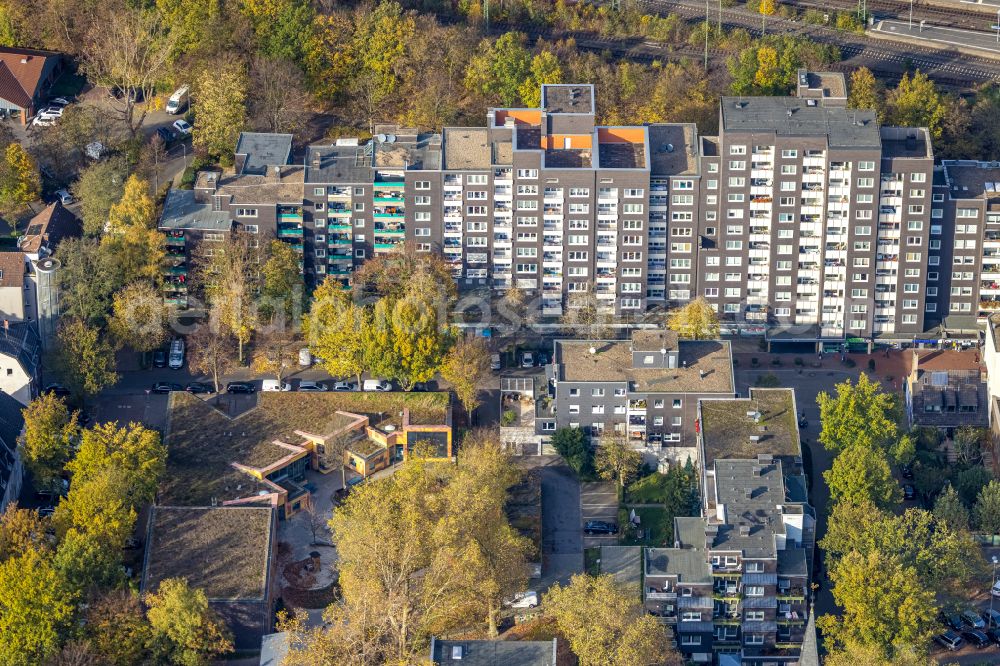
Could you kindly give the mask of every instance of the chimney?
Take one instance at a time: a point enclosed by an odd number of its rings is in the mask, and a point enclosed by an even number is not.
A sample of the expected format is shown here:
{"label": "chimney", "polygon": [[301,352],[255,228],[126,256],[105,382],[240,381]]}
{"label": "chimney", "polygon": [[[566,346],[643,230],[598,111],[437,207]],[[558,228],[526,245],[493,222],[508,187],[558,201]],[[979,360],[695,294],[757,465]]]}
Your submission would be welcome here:
{"label": "chimney", "polygon": [[745,524],[741,524],[739,528],[739,532],[741,537],[746,537],[750,536],[750,526]]}
{"label": "chimney", "polygon": [[756,477],[760,477],[762,472],[762,467],[756,465],[752,467],[752,476]]}
{"label": "chimney", "polygon": [[699,378],[702,380],[704,380],[707,375],[707,373],[703,370],[699,370]]}
{"label": "chimney", "polygon": [[773,461],[773,454],[767,453],[759,453],[757,457],[758,464],[762,465],[762,466],[771,464]]}
{"label": "chimney", "polygon": [[748,499],[752,499],[753,497],[753,490],[751,489],[746,489],[745,492],[745,498]]}

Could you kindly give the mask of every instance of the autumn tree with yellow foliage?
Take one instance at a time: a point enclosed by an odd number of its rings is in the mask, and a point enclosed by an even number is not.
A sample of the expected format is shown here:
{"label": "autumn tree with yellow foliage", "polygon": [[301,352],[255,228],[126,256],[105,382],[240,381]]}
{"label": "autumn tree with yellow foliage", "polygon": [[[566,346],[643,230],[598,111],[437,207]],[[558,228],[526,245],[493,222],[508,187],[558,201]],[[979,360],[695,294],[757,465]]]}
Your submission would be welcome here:
{"label": "autumn tree with yellow foliage", "polygon": [[720,332],[720,326],[717,313],[704,298],[699,297],[682,307],[671,312],[668,317],[668,328],[676,332],[680,338],[697,340],[708,339],[718,339]]}

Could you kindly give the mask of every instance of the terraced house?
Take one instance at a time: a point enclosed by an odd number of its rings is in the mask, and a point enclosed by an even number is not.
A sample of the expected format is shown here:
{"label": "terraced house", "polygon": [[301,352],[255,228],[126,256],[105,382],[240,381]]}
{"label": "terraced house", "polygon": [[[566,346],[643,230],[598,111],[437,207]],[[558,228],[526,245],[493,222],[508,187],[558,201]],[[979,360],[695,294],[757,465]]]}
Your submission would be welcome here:
{"label": "terraced house", "polygon": [[799,664],[814,648],[814,633],[809,623],[810,609],[809,583],[815,536],[815,513],[807,501],[793,392],[789,389],[752,390],[748,399],[701,400],[698,406],[702,501],[702,516],[674,518],[674,548],[650,548],[645,551],[643,595],[646,609],[673,629],[679,649],[690,661],[731,665]]}
{"label": "terraced house", "polygon": [[237,147],[235,174],[199,174],[193,191],[171,190],[161,222],[174,262],[167,280],[172,301],[182,305],[189,242],[236,226],[285,239],[302,252],[304,279],[312,284],[331,275],[349,285],[352,272],[366,260],[409,243],[419,252],[438,253],[448,261],[461,289],[499,294],[515,285],[537,299],[543,316],[562,315],[573,293],[592,292],[602,308],[619,314],[640,313],[657,306],[675,307],[702,295],[720,312],[725,332],[767,336],[771,343],[867,347],[877,342],[937,341],[972,332],[987,313],[1000,308],[1000,214],[1000,164],[948,161],[936,166],[927,129],[880,126],[872,112],[847,109],[844,75],[800,70],[795,97],[723,97],[717,136],[700,136],[693,123],[615,127],[598,125],[594,86],[584,84],[542,85],[539,108],[489,108],[484,127],[448,128],[437,134],[391,125],[376,126],[372,139],[347,138],[307,147],[299,165],[290,165],[291,138],[286,135],[243,134]]}

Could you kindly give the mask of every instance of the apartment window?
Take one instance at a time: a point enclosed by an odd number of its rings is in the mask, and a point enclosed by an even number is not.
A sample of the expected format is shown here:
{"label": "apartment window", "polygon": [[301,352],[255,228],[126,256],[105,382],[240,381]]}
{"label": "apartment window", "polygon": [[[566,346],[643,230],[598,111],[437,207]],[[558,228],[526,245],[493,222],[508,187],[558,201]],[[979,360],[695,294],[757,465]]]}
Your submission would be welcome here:
{"label": "apartment window", "polygon": [[427,243],[417,243],[416,248],[418,252],[431,252],[431,244]]}
{"label": "apartment window", "polygon": [[740,188],[745,186],[746,179],[742,177],[730,177],[728,181],[729,183],[729,187],[733,187]]}
{"label": "apartment window", "polygon": [[747,151],[746,145],[730,145],[730,155],[746,155]]}
{"label": "apartment window", "polygon": [[690,180],[675,180],[672,185],[672,189],[677,190],[690,190],[694,189],[694,181]]}
{"label": "apartment window", "polygon": [[531,263],[526,263],[524,264],[517,264],[516,269],[518,273],[537,273],[537,264]]}
{"label": "apartment window", "polygon": [[861,204],[869,204],[873,203],[873,194],[858,194],[856,197],[856,203]]}
{"label": "apartment window", "polygon": [[366,255],[366,253],[364,249],[359,249],[354,251],[354,257],[364,259]]}
{"label": "apartment window", "polygon": [[579,414],[579,405],[569,405],[569,414]]}
{"label": "apartment window", "polygon": [[746,621],[763,621],[764,617],[764,611],[746,611]]}
{"label": "apartment window", "polygon": [[414,188],[417,190],[430,190],[430,181],[414,181]]}
{"label": "apartment window", "polygon": [[782,165],[779,172],[783,175],[795,175],[797,172],[797,166],[793,165]]}
{"label": "apartment window", "polygon": [[517,169],[517,177],[520,179],[538,179],[538,169]]}
{"label": "apartment window", "polygon": [[571,388],[569,391],[569,396],[572,397],[576,397],[580,395],[580,389],[578,388]]}
{"label": "apartment window", "polygon": [[353,223],[355,228],[361,228],[365,227],[365,219],[363,218],[355,218]]}
{"label": "apartment window", "polygon": [[905,254],[905,261],[910,262],[917,262],[921,261],[922,253],[916,252],[909,252]]}
{"label": "apartment window", "polygon": [[681,646],[697,646],[701,645],[701,636],[696,635],[683,634],[681,637]]}
{"label": "apartment window", "polygon": [[706,189],[710,190],[714,190],[717,189],[718,185],[718,180],[712,179],[706,181]]}
{"label": "apartment window", "polygon": [[857,178],[857,187],[862,188],[870,188],[874,187],[874,178]]}
{"label": "apartment window", "polygon": [[605,394],[605,390],[602,388],[593,388],[592,391],[592,397],[603,397]]}
{"label": "apartment window", "polygon": [[746,169],[746,162],[738,160],[729,160],[728,166],[730,170],[742,170]]}
{"label": "apartment window", "polygon": [[638,188],[628,188],[624,190],[624,198],[639,198],[644,196],[644,189]]}
{"label": "apartment window", "polygon": [[216,242],[220,242],[225,240],[225,234],[221,233],[211,232],[206,232],[203,236],[204,241]]}
{"label": "apartment window", "polygon": [[592,414],[603,415],[605,412],[605,405],[593,405],[592,408]]}
{"label": "apartment window", "polygon": [[487,175],[483,174],[469,174],[466,178],[466,183],[470,185],[487,185]]}
{"label": "apartment window", "polygon": [[745,634],[745,644],[750,645],[760,645],[764,644],[764,638],[765,638],[763,634]]}
{"label": "apartment window", "polygon": [[466,196],[468,200],[487,200],[487,192],[480,190],[474,190],[472,191],[467,191]]}
{"label": "apartment window", "polygon": [[244,225],[244,230],[249,233],[253,234],[257,234],[259,230],[259,226],[255,224],[251,225]]}
{"label": "apartment window", "polygon": [[326,255],[326,250],[321,248],[315,248],[314,253],[315,257],[320,258],[324,258]]}
{"label": "apartment window", "polygon": [[915,183],[926,183],[926,173],[921,173],[915,172],[910,174],[910,182]]}
{"label": "apartment window", "polygon": [[[365,210],[365,204],[360,202],[356,203],[354,203],[353,208],[353,210],[357,212],[361,212]],[[318,207],[321,204],[317,204]]]}
{"label": "apartment window", "polygon": [[[236,212],[237,217],[244,218],[254,218],[258,217],[258,209],[254,208],[238,208]],[[318,207],[320,204],[317,204]]]}
{"label": "apartment window", "polygon": [[866,236],[871,234],[871,226],[854,226],[854,234],[861,236]]}
{"label": "apartment window", "polygon": [[622,206],[623,214],[642,214],[644,210],[644,205],[636,203],[627,203]]}
{"label": "apartment window", "polygon": [[415,205],[428,205],[432,202],[429,196],[415,196],[414,201]]}
{"label": "apartment window", "polygon": [[783,181],[780,185],[780,190],[786,192],[792,192],[797,190],[797,183],[793,181]]}
{"label": "apartment window", "polygon": [[569,197],[585,197],[589,196],[589,188],[569,188]]}
{"label": "apartment window", "polygon": [[918,305],[918,301],[915,299],[903,299],[903,309],[917,309]]}
{"label": "apartment window", "polygon": [[431,213],[427,211],[415,211],[414,214],[414,222],[431,222]]}
{"label": "apartment window", "polygon": [[779,200],[779,206],[793,206],[795,203],[795,197],[781,197]]}
{"label": "apartment window", "polygon": [[314,196],[322,196],[326,194],[326,192],[325,188],[321,187],[315,187],[313,190]]}
{"label": "apartment window", "polygon": [[858,171],[866,172],[875,170],[875,161],[858,161]]}
{"label": "apartment window", "polygon": [[[364,196],[365,192],[365,188],[363,187],[355,187],[354,189],[353,187],[353,192],[354,196]],[[429,182],[428,184],[428,188],[424,188],[429,190]]]}
{"label": "apartment window", "polygon": [[569,261],[584,261],[588,260],[589,253],[585,251],[570,251],[567,257]]}
{"label": "apartment window", "polygon": [[760,597],[764,596],[765,587],[761,586],[745,586],[745,592],[746,596],[751,597]]}
{"label": "apartment window", "polygon": [[485,216],[487,213],[487,207],[483,206],[467,206],[467,215],[472,216]]}

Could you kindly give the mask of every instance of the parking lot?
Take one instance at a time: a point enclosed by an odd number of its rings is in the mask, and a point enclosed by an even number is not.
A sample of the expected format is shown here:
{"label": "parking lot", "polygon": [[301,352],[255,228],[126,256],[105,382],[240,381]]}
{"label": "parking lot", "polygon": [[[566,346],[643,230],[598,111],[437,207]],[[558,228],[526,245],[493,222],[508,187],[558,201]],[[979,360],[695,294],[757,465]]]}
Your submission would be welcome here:
{"label": "parking lot", "polygon": [[[594,520],[617,522],[619,505],[617,492],[613,484],[606,482],[582,482],[580,491],[581,513],[581,530],[587,521]],[[584,533],[583,540],[584,548],[598,547],[604,545],[616,545],[618,541],[618,535],[598,534],[588,535]]]}

